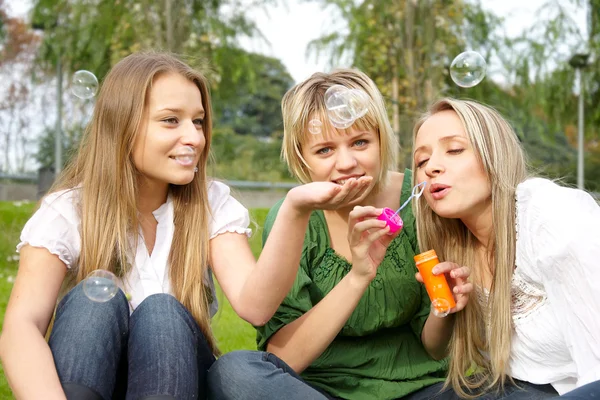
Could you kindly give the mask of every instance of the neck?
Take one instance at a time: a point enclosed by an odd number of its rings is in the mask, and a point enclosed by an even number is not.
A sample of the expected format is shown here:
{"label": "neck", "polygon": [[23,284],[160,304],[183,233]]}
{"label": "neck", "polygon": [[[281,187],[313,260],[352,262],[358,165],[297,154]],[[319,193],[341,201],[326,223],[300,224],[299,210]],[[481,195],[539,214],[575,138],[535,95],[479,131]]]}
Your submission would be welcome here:
{"label": "neck", "polygon": [[482,210],[477,210],[470,215],[461,219],[467,228],[477,239],[484,248],[488,250],[490,243],[490,238],[492,234],[492,209],[491,200],[484,205]]}
{"label": "neck", "polygon": [[166,202],[167,198],[169,185],[165,183],[158,183],[150,182],[142,178],[138,184],[138,189],[137,204],[138,210],[142,215],[146,214],[150,214]]}

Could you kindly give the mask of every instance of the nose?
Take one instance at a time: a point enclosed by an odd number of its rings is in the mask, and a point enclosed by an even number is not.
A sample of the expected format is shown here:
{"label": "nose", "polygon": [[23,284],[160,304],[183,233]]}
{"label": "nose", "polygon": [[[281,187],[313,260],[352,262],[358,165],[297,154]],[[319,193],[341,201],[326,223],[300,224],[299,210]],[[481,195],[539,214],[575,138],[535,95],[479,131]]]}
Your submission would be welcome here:
{"label": "nose", "polygon": [[340,171],[346,171],[351,170],[356,167],[357,161],[353,154],[351,150],[343,148],[340,148],[337,153],[336,164],[336,169]]}
{"label": "nose", "polygon": [[182,143],[193,147],[197,149],[201,148],[205,142],[204,134],[202,129],[198,129],[198,125],[197,127],[192,120],[188,120],[183,124],[182,128]]}
{"label": "nose", "polygon": [[428,177],[432,177],[436,176],[444,171],[444,168],[442,164],[440,159],[432,154],[427,162],[426,166],[425,167],[425,172]]}

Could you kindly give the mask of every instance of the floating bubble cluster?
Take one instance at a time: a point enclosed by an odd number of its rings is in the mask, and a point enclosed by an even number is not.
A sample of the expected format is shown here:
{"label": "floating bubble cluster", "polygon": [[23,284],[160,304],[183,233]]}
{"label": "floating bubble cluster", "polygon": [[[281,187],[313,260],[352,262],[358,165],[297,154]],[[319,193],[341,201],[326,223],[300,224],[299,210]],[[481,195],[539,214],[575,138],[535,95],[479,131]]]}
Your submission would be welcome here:
{"label": "floating bubble cluster", "polygon": [[369,97],[363,90],[355,89],[350,89],[341,85],[334,85],[327,90],[325,94],[325,103],[331,124],[336,128],[341,129],[345,129],[351,126],[357,119],[362,117],[367,113],[369,104]]}

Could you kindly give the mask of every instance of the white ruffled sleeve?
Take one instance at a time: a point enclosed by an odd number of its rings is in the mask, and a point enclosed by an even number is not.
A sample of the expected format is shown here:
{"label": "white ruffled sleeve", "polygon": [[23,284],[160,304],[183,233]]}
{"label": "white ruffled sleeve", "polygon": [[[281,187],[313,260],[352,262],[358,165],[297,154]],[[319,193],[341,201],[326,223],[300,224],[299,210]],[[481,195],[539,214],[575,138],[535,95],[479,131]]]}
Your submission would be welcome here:
{"label": "white ruffled sleeve", "polygon": [[226,185],[217,181],[210,181],[208,188],[208,195],[212,216],[209,226],[210,234],[210,239],[222,233],[229,232],[233,232],[250,236],[252,231],[249,227],[250,222],[248,210],[240,203],[230,195],[230,188]]}
{"label": "white ruffled sleeve", "polygon": [[62,262],[69,268],[77,265],[81,249],[80,220],[76,207],[76,200],[78,196],[78,189],[52,193],[44,198],[39,208],[25,225],[21,233],[20,242],[17,246],[17,252],[26,244],[36,247],[46,248],[52,254],[57,255]]}
{"label": "white ruffled sleeve", "polygon": [[519,235],[529,235],[527,252],[529,260],[521,264],[530,270],[526,272],[542,282],[547,293],[549,301],[563,328],[563,335],[577,369],[577,387],[600,379],[600,208],[593,198],[584,191],[563,187],[544,179],[536,178],[527,181],[518,186],[517,193]]}

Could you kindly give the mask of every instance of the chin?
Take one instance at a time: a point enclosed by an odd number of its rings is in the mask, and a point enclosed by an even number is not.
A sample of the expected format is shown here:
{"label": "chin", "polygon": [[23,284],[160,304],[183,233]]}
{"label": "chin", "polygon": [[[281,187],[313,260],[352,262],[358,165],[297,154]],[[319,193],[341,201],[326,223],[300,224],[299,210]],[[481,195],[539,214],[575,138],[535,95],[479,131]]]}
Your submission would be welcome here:
{"label": "chin", "polygon": [[191,176],[184,176],[178,177],[175,179],[171,179],[169,183],[173,185],[176,185],[181,186],[186,185],[192,182],[194,178],[194,174],[192,172]]}

